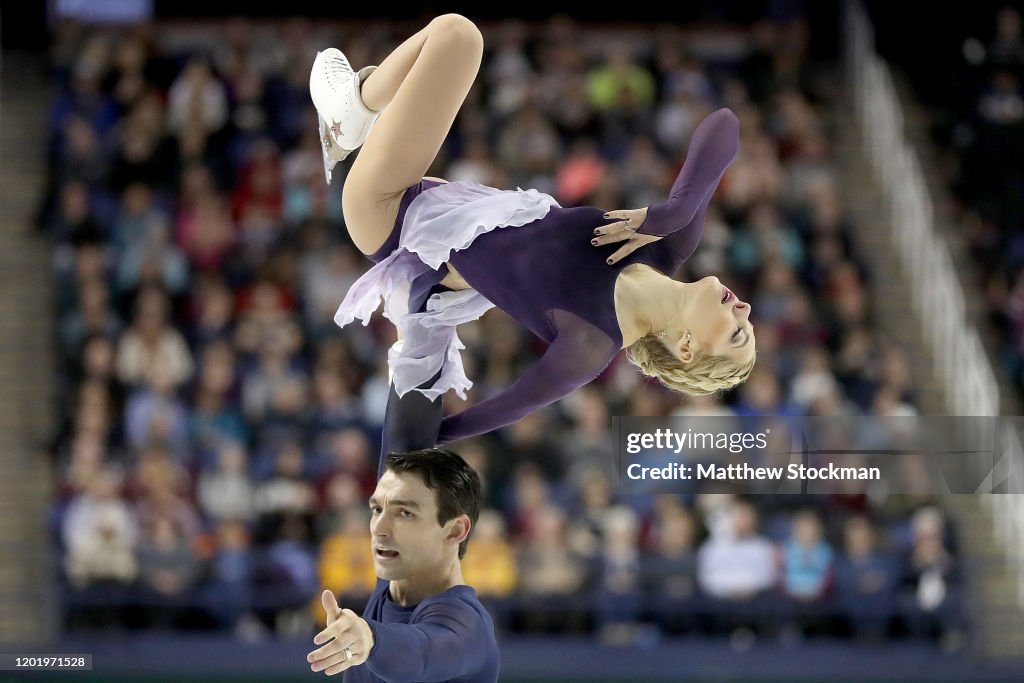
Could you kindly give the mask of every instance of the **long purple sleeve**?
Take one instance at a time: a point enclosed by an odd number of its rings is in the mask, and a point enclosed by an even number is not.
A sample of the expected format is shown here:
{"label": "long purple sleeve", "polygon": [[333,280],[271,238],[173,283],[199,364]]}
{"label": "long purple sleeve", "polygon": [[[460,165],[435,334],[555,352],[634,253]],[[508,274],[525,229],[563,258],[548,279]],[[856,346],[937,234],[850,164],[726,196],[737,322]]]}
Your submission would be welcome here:
{"label": "long purple sleeve", "polygon": [[542,357],[500,394],[443,419],[438,439],[439,445],[488,432],[517,421],[528,414],[552,403],[594,380],[618,353],[618,346],[605,332],[564,311],[556,311],[553,316],[558,333]]}
{"label": "long purple sleeve", "polygon": [[[737,154],[739,147],[739,120],[731,110],[724,108],[716,111],[705,118],[693,133],[685,162],[672,188],[668,200],[649,207],[646,220],[636,232],[643,234],[666,237],[691,226],[703,226],[702,210],[706,208],[725,171]],[[688,251],[681,245],[674,245],[672,250],[685,258],[692,252],[699,240],[699,233]]]}

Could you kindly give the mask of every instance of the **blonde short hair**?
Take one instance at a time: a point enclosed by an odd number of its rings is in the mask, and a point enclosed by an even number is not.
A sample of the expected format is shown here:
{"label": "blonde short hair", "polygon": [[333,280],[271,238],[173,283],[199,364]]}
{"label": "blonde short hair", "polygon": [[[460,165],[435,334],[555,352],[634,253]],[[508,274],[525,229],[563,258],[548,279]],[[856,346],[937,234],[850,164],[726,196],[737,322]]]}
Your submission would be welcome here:
{"label": "blonde short hair", "polygon": [[685,394],[698,396],[712,394],[719,391],[729,389],[747,380],[754,366],[756,356],[744,364],[724,356],[714,356],[697,352],[689,363],[685,364],[673,354],[657,335],[649,334],[635,342],[627,348],[627,357],[644,375],[657,378],[666,387]]}

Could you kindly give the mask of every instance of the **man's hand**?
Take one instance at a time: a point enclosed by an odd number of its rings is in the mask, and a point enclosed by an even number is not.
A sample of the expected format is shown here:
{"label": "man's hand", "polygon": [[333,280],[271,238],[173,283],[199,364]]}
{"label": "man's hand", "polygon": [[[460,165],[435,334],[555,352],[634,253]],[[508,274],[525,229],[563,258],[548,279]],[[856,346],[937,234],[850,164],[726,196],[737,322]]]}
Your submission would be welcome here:
{"label": "man's hand", "polygon": [[367,622],[348,609],[341,609],[331,591],[326,589],[322,595],[322,602],[327,615],[327,627],[313,638],[316,645],[326,644],[306,656],[311,665],[312,671],[323,671],[327,675],[333,675],[365,662],[374,644],[373,634]]}

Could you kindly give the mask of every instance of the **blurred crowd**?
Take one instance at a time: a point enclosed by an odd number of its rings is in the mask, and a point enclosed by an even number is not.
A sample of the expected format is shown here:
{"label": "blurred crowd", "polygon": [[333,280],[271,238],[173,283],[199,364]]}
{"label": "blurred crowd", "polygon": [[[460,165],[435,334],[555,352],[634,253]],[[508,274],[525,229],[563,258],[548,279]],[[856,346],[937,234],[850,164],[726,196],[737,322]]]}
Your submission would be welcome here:
{"label": "blurred crowd", "polygon": [[1024,229],[1024,95],[1024,34],[1020,7],[1007,6],[998,10],[992,18],[990,32],[963,41],[959,62],[951,66],[953,77],[941,95],[934,93],[925,95],[932,107],[937,136],[955,155],[951,171],[951,186],[958,200],[955,218],[981,273],[990,318],[997,331],[1001,366],[1017,389],[1024,391]]}
{"label": "blurred crowd", "polygon": [[[331,317],[348,287],[370,265],[345,236],[339,177],[326,187],[307,73],[317,49],[339,44],[355,66],[378,63],[415,25],[338,26],[301,20],[255,25],[238,18],[211,30],[96,30],[65,23],[54,34],[51,69],[58,92],[49,121],[51,181],[39,222],[54,244],[62,423],[52,447],[60,485],[51,520],[61,556],[69,625],[216,627],[255,637],[268,631],[305,635],[318,615],[310,602],[324,585],[357,610],[373,584],[366,499],[375,486],[380,431],[388,389],[386,354],[395,332],[384,319],[339,331]],[[465,576],[489,602],[501,629],[596,631],[612,642],[693,629],[746,637],[762,633],[959,634],[962,562],[948,521],[929,499],[870,501],[862,496],[741,499],[731,495],[623,496],[613,491],[610,415],[916,415],[906,354],[874,326],[866,291],[869,262],[853,248],[839,193],[823,92],[807,53],[809,25],[798,17],[729,34],[735,49],[704,55],[687,49],[694,36],[667,24],[645,32],[597,30],[561,16],[542,24],[485,24],[486,53],[479,78],[429,175],[550,192],[563,206],[642,207],[665,199],[685,155],[690,134],[707,112],[728,105],[742,121],[741,148],[708,214],[701,246],[677,277],[717,275],[754,308],[759,363],[747,384],[720,399],[684,399],[646,381],[621,358],[590,387],[503,430],[455,447],[484,477],[488,498],[465,561]],[[473,402],[502,390],[544,349],[497,309],[460,330]],[[448,411],[465,406],[446,396]]]}

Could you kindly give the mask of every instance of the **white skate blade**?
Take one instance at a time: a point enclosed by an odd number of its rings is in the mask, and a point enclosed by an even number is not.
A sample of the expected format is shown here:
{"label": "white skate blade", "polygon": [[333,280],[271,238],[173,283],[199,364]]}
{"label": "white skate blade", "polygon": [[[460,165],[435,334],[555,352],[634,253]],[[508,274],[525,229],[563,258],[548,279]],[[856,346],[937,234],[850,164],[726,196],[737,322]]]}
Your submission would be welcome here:
{"label": "white skate blade", "polygon": [[330,132],[324,119],[318,112],[319,134],[323,160],[326,184],[330,185],[332,178],[332,171],[337,162],[329,156],[329,146],[334,145],[330,137]]}
{"label": "white skate blade", "polygon": [[318,113],[318,118],[320,138],[324,167],[326,183],[330,185],[333,173],[333,169],[339,161],[344,161],[351,152],[340,148],[334,141],[324,118]]}

